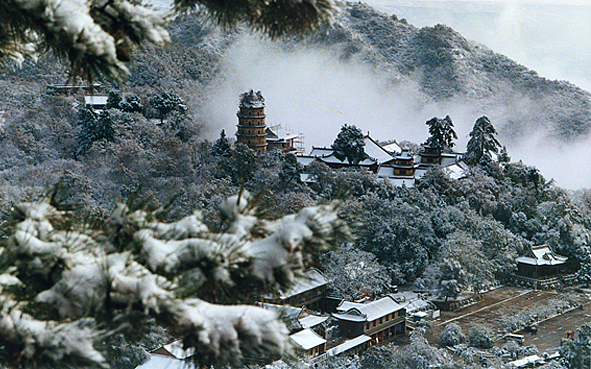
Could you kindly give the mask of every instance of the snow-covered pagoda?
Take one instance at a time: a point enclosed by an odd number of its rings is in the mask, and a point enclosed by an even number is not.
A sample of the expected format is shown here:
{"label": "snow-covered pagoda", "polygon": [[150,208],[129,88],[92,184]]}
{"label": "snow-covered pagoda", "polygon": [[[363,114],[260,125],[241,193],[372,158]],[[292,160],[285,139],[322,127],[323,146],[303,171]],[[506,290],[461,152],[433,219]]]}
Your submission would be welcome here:
{"label": "snow-covered pagoda", "polygon": [[239,111],[237,113],[238,121],[236,135],[237,139],[236,143],[243,144],[260,154],[269,151],[278,150],[284,153],[294,152],[298,151],[298,147],[303,144],[301,134],[295,134],[287,132],[283,134],[281,125],[276,125],[268,128],[266,124],[265,105],[265,100],[260,91],[251,90],[240,95]]}
{"label": "snow-covered pagoda", "polygon": [[255,92],[251,90],[240,95],[239,111],[237,112],[238,122],[236,135],[237,139],[237,143],[243,144],[258,153],[263,153],[267,151],[267,129],[265,121],[265,100],[260,91]]}

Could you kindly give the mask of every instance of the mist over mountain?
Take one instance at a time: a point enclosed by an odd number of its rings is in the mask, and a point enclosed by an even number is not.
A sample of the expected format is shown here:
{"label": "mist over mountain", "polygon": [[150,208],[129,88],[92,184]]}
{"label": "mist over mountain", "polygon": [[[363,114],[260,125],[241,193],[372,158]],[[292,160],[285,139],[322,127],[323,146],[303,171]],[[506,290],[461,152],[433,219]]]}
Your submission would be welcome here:
{"label": "mist over mountain", "polygon": [[[242,28],[224,31],[202,22],[194,15],[180,16],[169,26],[173,43],[163,48],[149,45],[136,54],[131,76],[123,90],[135,90],[145,96],[164,90],[174,89],[185,99],[192,115],[202,126],[205,137],[213,141],[224,128],[230,136],[235,130],[238,94],[251,89],[261,90],[267,101],[267,125],[278,125],[306,135],[306,147],[330,145],[343,124],[354,124],[380,140],[394,139],[422,142],[429,136],[424,122],[433,117],[451,115],[459,136],[456,148],[463,150],[473,124],[478,117],[487,114],[499,132],[501,142],[507,146],[514,160],[524,159],[527,163],[538,166],[548,177],[557,179],[560,185],[572,188],[591,185],[587,179],[566,177],[562,166],[566,160],[583,170],[590,169],[586,159],[587,147],[585,142],[591,126],[591,94],[568,82],[550,80],[502,55],[469,40],[446,25],[418,28],[395,16],[390,16],[361,3],[347,3],[333,25],[324,27],[310,37],[270,41]],[[43,59],[41,64],[27,64],[23,70],[6,71],[2,79],[4,110],[31,105],[32,97],[44,89],[43,83],[67,80],[66,71]],[[18,83],[26,89],[14,89]]]}
{"label": "mist over mountain", "polygon": [[[208,122],[212,138],[222,129],[234,131],[237,94],[252,88],[262,90],[268,102],[267,110],[270,124],[281,124],[306,135],[306,144],[320,146],[330,144],[343,124],[355,124],[379,139],[407,139],[421,143],[427,136],[425,121],[435,116],[451,115],[459,132],[458,149],[462,150],[475,120],[482,115],[489,116],[499,131],[501,141],[508,146],[515,160],[524,159],[568,187],[589,186],[570,178],[561,177],[563,161],[568,160],[585,169],[587,164],[584,156],[590,124],[591,94],[569,82],[546,79],[533,70],[466,38],[446,25],[418,28],[401,19],[387,15],[361,3],[349,3],[333,25],[325,27],[311,37],[273,42],[239,29],[227,34],[208,29],[201,43],[189,46],[215,51],[220,63],[216,65],[215,75],[207,85],[207,92],[199,106],[203,118]],[[184,21],[178,20],[174,27],[177,39],[182,42],[184,35]],[[545,151],[541,161],[541,146]]]}

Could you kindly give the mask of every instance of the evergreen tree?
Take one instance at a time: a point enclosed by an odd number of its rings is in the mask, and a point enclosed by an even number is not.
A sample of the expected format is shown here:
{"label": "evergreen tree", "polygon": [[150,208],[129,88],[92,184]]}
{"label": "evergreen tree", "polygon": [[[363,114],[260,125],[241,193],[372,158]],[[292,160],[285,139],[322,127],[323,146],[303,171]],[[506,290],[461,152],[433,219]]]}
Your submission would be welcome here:
{"label": "evergreen tree", "polygon": [[478,118],[470,134],[470,139],[467,145],[466,153],[464,158],[467,163],[471,165],[475,165],[479,163],[483,154],[498,153],[498,150],[501,146],[495,136],[498,133],[490,121],[486,116],[483,116]]}
{"label": "evergreen tree", "polygon": [[223,159],[221,165],[224,174],[230,177],[236,185],[243,185],[249,181],[252,178],[256,168],[257,157],[255,152],[247,146],[243,144],[237,144],[231,152],[231,156]]}
{"label": "evergreen tree", "polygon": [[578,369],[591,367],[591,323],[586,323],[576,330],[576,335],[574,339],[564,339],[560,348],[560,353],[565,363],[569,369]]}
{"label": "evergreen tree", "polygon": [[122,100],[121,96],[119,92],[114,90],[111,90],[108,95],[107,102],[105,108],[106,109],[120,109],[120,104]]}
{"label": "evergreen tree", "polygon": [[211,152],[212,156],[220,156],[227,157],[231,156],[232,150],[230,143],[226,136],[225,130],[222,129],[220,136],[216,141],[212,147]]}
{"label": "evergreen tree", "polygon": [[494,338],[495,337],[494,333],[491,329],[486,327],[482,325],[474,325],[469,331],[467,336],[467,340],[471,346],[484,349],[488,349],[493,346],[495,341]]}
{"label": "evergreen tree", "polygon": [[350,126],[344,124],[331,147],[334,151],[334,155],[340,160],[348,160],[349,164],[356,165],[367,157],[364,149],[365,143],[364,136],[361,130],[354,125]]}
{"label": "evergreen tree", "polygon": [[187,109],[184,101],[178,95],[173,92],[161,92],[160,94],[152,97],[149,101],[151,106],[158,112],[158,115],[161,125],[164,121],[165,117],[169,114],[174,111],[181,113],[184,113]]}
{"label": "evergreen tree", "polygon": [[88,105],[81,108],[78,113],[78,119],[77,123],[81,128],[77,136],[77,143],[76,156],[79,157],[83,155],[91,148],[93,143],[96,139],[95,135],[98,118],[97,113]]}
{"label": "evergreen tree", "polygon": [[113,119],[112,119],[110,114],[107,110],[103,110],[100,114],[95,126],[96,131],[94,135],[95,141],[105,140],[112,143],[115,139],[115,131]]}
{"label": "evergreen tree", "polygon": [[140,97],[134,94],[130,94],[125,97],[125,101],[121,102],[120,105],[120,109],[124,112],[131,113],[136,112],[143,113],[144,108],[143,107]]}
{"label": "evergreen tree", "polygon": [[108,111],[104,109],[97,118],[96,113],[90,113],[87,111],[81,114],[84,119],[78,122],[81,126],[81,130],[79,132],[77,138],[77,146],[76,155],[79,157],[84,155],[92,146],[94,142],[101,140],[105,140],[109,142],[113,142],[115,138],[115,134],[114,123]]}
{"label": "evergreen tree", "polygon": [[498,162],[503,163],[509,163],[511,162],[511,158],[508,153],[506,146],[503,145],[498,157]]}
{"label": "evergreen tree", "polygon": [[303,173],[303,168],[300,163],[298,163],[296,156],[290,153],[283,156],[283,160],[280,171],[278,175],[279,177],[280,187],[282,191],[292,191],[298,189],[302,185],[301,176],[302,171]]}
{"label": "evergreen tree", "polygon": [[444,297],[446,302],[448,298],[455,299],[460,293],[465,284],[466,274],[461,265],[457,260],[446,258],[440,266],[440,277],[439,288],[440,296]]}
{"label": "evergreen tree", "polygon": [[454,346],[465,342],[466,338],[462,331],[461,327],[455,323],[450,323],[446,325],[445,329],[441,332],[440,337],[444,344],[448,346]]}
{"label": "evergreen tree", "polygon": [[439,148],[443,150],[448,150],[452,149],[455,144],[452,139],[457,139],[457,135],[453,128],[453,123],[451,119],[448,114],[444,119],[440,119],[435,117],[425,123],[429,126],[429,132],[431,135],[427,141],[427,145]]}

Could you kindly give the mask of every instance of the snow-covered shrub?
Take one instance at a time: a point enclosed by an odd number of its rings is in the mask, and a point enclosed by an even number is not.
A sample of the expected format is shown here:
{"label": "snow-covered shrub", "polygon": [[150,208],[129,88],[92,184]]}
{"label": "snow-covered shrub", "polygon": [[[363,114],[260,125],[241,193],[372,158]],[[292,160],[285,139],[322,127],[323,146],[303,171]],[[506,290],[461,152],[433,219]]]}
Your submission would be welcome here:
{"label": "snow-covered shrub", "polygon": [[444,344],[448,346],[454,346],[464,342],[466,339],[465,335],[464,335],[460,326],[454,323],[449,323],[451,324],[446,325],[445,329],[441,332],[440,337]]}
{"label": "snow-covered shrub", "polygon": [[476,325],[469,330],[467,337],[467,339],[470,345],[477,348],[488,349],[492,347],[494,343],[494,334],[491,329],[481,325]]}

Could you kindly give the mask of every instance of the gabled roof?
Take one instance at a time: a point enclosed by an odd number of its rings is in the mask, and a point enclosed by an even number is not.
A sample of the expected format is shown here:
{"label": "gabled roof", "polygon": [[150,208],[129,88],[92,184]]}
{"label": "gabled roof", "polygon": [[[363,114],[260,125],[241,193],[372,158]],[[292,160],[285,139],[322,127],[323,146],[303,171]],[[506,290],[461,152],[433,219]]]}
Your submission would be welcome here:
{"label": "gabled roof", "polygon": [[322,344],[328,342],[311,329],[308,328],[293,334],[289,336],[293,341],[305,350],[308,350],[321,345]]}
{"label": "gabled roof", "polygon": [[328,320],[328,316],[309,315],[298,320],[303,328],[312,328],[318,326],[318,325],[323,323]]}
{"label": "gabled roof", "polygon": [[389,160],[393,158],[393,155],[381,146],[368,135],[364,136],[365,144],[364,150],[366,154],[370,157],[374,159],[378,164]]}
{"label": "gabled roof", "polygon": [[314,269],[308,271],[304,277],[296,279],[292,287],[280,295],[281,298],[284,299],[291,297],[327,284],[327,279],[318,271]]}
{"label": "gabled roof", "polygon": [[[369,156],[358,164],[362,166],[369,166],[391,160],[393,157],[392,153],[385,149],[368,135],[364,135],[365,147],[364,145],[364,152]],[[348,160],[340,160],[334,156],[332,148],[320,147],[312,147],[310,154],[310,156],[315,156],[325,163],[340,164],[348,164]],[[400,152],[400,150],[395,152]]]}
{"label": "gabled roof", "polygon": [[402,152],[402,148],[395,142],[391,142],[380,146],[382,147],[382,148],[392,153],[398,153]]}
{"label": "gabled roof", "polygon": [[324,156],[328,156],[332,154],[333,152],[334,151],[330,148],[322,147],[314,147],[313,145],[311,152],[310,151],[310,156],[319,157]]}
{"label": "gabled roof", "polygon": [[446,166],[443,167],[442,170],[445,174],[451,178],[456,180],[459,179],[466,177],[466,173],[468,172],[468,168],[465,163],[461,162],[456,162],[456,163]]}
{"label": "gabled roof", "polygon": [[[403,309],[403,306],[399,304],[389,295],[378,300],[366,303],[347,302],[345,306],[348,309],[343,313],[337,314],[333,314],[337,319],[360,322],[372,321],[397,311]],[[343,304],[338,309],[338,311],[343,311]]]}
{"label": "gabled roof", "polygon": [[531,247],[528,251],[528,255],[516,258],[516,262],[520,263],[532,265],[555,265],[564,264],[568,258],[554,253],[549,246],[541,245],[543,246],[539,246]]}
{"label": "gabled roof", "polygon": [[297,155],[296,158],[299,164],[300,164],[305,167],[306,166],[312,163],[316,158],[315,156],[305,155]]}
{"label": "gabled roof", "polygon": [[371,337],[365,335],[361,335],[353,339],[347,341],[327,351],[327,355],[331,356],[335,356],[340,354],[346,352],[351,349],[361,345],[369,341],[371,341]]}
{"label": "gabled roof", "polygon": [[109,96],[97,95],[87,95],[89,96],[84,96],[85,104],[88,105],[94,106],[99,105],[106,105],[108,97]]}
{"label": "gabled roof", "polygon": [[295,307],[287,305],[281,305],[259,302],[255,304],[265,309],[273,311],[279,316],[284,316],[288,317],[292,319],[300,319],[305,317],[309,315],[309,313],[305,307]]}
{"label": "gabled roof", "polygon": [[[319,158],[317,159],[327,164],[340,164],[349,165],[349,161],[346,158],[343,160],[338,159],[334,154],[332,154],[328,156],[317,157]],[[367,158],[361,161],[356,165],[361,166],[371,166],[377,164],[376,160],[372,159],[371,157],[367,157]]]}

